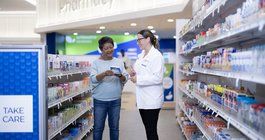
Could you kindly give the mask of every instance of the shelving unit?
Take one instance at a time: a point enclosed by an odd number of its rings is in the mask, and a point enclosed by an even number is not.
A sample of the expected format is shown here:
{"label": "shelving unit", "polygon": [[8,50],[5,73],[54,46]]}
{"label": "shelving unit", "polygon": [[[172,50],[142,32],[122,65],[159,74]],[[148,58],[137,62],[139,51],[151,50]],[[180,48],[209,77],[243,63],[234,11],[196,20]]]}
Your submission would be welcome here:
{"label": "shelving unit", "polygon": [[194,97],[191,93],[186,90],[179,85],[178,87],[181,91],[182,92],[190,98],[193,99]]}
{"label": "shelving unit", "polygon": [[[179,103],[179,106],[180,108],[188,118],[190,121],[195,123],[196,125],[200,130],[203,134],[204,136],[207,140],[211,140],[211,138],[210,137],[204,129],[202,125],[199,123],[197,119],[195,119],[192,115],[187,113],[187,111],[186,111],[181,103]],[[187,138],[186,134],[184,133],[186,138]],[[183,128],[182,129],[183,131]]]}
{"label": "shelving unit", "polygon": [[187,140],[189,140],[189,139],[185,132],[184,133],[184,129],[182,125],[180,120],[178,118],[177,120],[179,125],[182,131],[182,132]]}
{"label": "shelving unit", "polygon": [[[242,122],[239,120],[238,120],[236,112],[230,112],[232,111],[228,108],[224,106],[222,106],[215,102],[209,99],[197,94],[198,93],[191,92],[191,96],[198,100],[207,110],[210,110],[217,115],[215,117],[220,116],[228,122],[228,124],[232,124],[235,127],[240,131],[250,138],[258,140],[262,140],[264,137],[264,136],[251,128],[247,126]],[[196,125],[201,129],[199,130],[203,130],[203,128],[200,126],[202,125],[197,122],[199,121],[193,118],[194,117],[190,117],[188,118],[196,123]],[[179,105],[181,109],[185,112],[185,114],[189,116],[182,105]],[[185,93],[189,93],[189,92],[181,88],[180,89]],[[203,131],[201,132],[205,133]],[[206,137],[208,137],[207,135]]]}
{"label": "shelving unit", "polygon": [[194,75],[197,74],[191,71],[185,71],[180,69],[179,71],[186,75],[187,76],[192,75]]}
{"label": "shelving unit", "polygon": [[72,101],[72,98],[82,94],[84,93],[91,92],[91,91],[90,87],[89,89],[84,90],[80,92],[78,92],[65,96],[54,101],[48,103],[48,109],[53,107],[57,105],[58,105],[58,109],[60,105],[61,106],[62,103],[68,100],[71,101]]}
{"label": "shelving unit", "polygon": [[263,84],[265,84],[265,76],[263,75],[257,75],[254,73],[244,73],[232,72],[220,71],[207,69],[199,68],[194,68],[192,71],[203,74],[218,76],[222,77],[238,79],[242,80],[247,81]]}
{"label": "shelving unit", "polygon": [[178,53],[181,54],[188,54],[192,53],[194,54],[204,52],[211,49],[227,45],[240,42],[247,41],[251,39],[259,37],[265,35],[265,32],[260,32],[260,30],[262,30],[265,24],[265,16],[256,19],[254,23],[248,23],[244,24],[240,27],[232,30],[221,35],[206,39],[206,41],[201,44],[193,46],[194,47],[190,50],[185,51]]}
{"label": "shelving unit", "polygon": [[[68,56],[48,55],[48,66],[49,70],[48,75],[48,85],[49,83],[48,98],[49,99],[48,106],[49,118],[48,125],[51,126],[47,129],[49,130],[48,137],[49,140],[60,139],[60,137],[70,137],[76,140],[80,140],[94,129],[90,119],[84,119],[86,115],[93,115],[92,111],[91,98],[91,91],[92,89],[89,83],[90,66],[89,61],[83,61],[85,60],[89,60],[89,56]],[[70,134],[72,128],[77,128],[81,127],[79,126],[86,127],[83,131],[78,130],[78,135],[74,134]],[[87,126],[86,121],[91,125]],[[68,128],[69,132],[65,131]],[[81,125],[76,126],[77,123]],[[82,123],[78,122],[82,120]],[[66,122],[62,124],[62,122]]]}
{"label": "shelving unit", "polygon": [[83,131],[76,139],[77,140],[82,140],[83,137],[87,135],[87,133],[90,133],[93,129],[93,124],[91,124],[88,128]]}
{"label": "shelving unit", "polygon": [[[242,50],[246,50],[246,48],[250,48],[251,44],[258,44],[262,41],[263,45],[265,41],[264,37],[265,33],[264,29],[265,21],[265,13],[261,14],[261,10],[260,12],[246,18],[242,18],[242,23],[238,27],[216,35],[210,36],[206,36],[203,41],[191,47],[193,48],[181,52],[182,45],[188,41],[195,39],[195,36],[201,32],[206,32],[209,28],[213,28],[216,23],[224,23],[227,16],[235,14],[239,8],[241,8],[245,0],[240,0],[236,1],[232,0],[216,0],[207,10],[203,9],[189,21],[182,19],[176,21],[176,36],[178,39],[176,40],[177,48],[177,59],[176,66],[180,65],[184,63],[191,63],[194,56],[202,54],[206,54],[206,52],[216,49],[234,46]],[[177,101],[176,107],[180,107],[176,111],[176,115],[180,109],[188,116],[190,120],[194,122],[204,135],[206,139],[211,140],[211,137],[205,132],[203,127],[199,120],[198,120],[186,112],[182,104],[182,96],[185,95],[189,98],[195,99],[207,110],[211,111],[216,117],[219,116],[227,122],[228,129],[231,126],[236,129],[250,139],[255,140],[265,140],[265,136],[239,119],[237,112],[223,105],[219,104],[208,97],[203,96],[193,92],[185,90],[180,84],[182,79],[190,80],[194,80],[194,75],[180,69],[177,69],[176,76],[178,87],[176,93]],[[265,75],[257,73],[245,72],[226,71],[215,69],[193,67],[191,71],[197,74],[197,80],[205,79],[210,81],[214,77],[219,80],[214,81],[220,81],[220,78],[235,80],[237,84],[242,84],[242,82],[250,82],[254,84],[260,84],[265,85]],[[264,91],[264,89],[259,89],[259,91]],[[185,29],[181,29],[182,25]],[[256,87],[260,87],[260,85]]]}
{"label": "shelving unit", "polygon": [[202,125],[201,126],[201,122],[200,124],[197,119],[193,118],[193,121],[196,125],[201,131],[206,139],[208,140],[212,140],[205,130],[204,129]]}
{"label": "shelving unit", "polygon": [[62,77],[67,77],[68,80],[68,77],[78,75],[88,74],[90,73],[86,70],[80,70],[82,71],[76,70],[78,71],[73,71],[63,72],[49,73],[48,74],[48,78],[49,80],[56,79],[62,79]]}
{"label": "shelving unit", "polygon": [[232,13],[235,13],[237,9],[236,7],[238,7],[242,5],[242,2],[245,0],[238,0],[234,1],[228,0],[216,0],[210,7],[205,10],[203,10],[201,9],[202,12],[194,16],[192,20],[191,20],[187,23],[189,28],[188,29],[186,32],[182,32],[182,30],[179,30],[179,39],[186,40],[194,39],[193,38],[194,36],[202,31],[214,26],[214,24],[225,20],[220,17],[226,17]]}
{"label": "shelving unit", "polygon": [[89,107],[79,112],[73,117],[59,128],[53,132],[54,133],[49,134],[48,139],[50,140],[58,134],[62,132],[62,130],[63,130],[75,121],[81,116],[88,111],[91,111],[92,107]]}

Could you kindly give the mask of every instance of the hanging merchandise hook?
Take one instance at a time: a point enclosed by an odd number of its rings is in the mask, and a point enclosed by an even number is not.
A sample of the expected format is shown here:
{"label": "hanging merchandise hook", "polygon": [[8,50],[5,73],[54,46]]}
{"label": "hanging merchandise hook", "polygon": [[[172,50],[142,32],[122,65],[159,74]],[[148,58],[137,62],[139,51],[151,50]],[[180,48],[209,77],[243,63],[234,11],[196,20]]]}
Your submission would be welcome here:
{"label": "hanging merchandise hook", "polygon": [[215,116],[216,117],[220,116],[219,115],[218,111]]}
{"label": "hanging merchandise hook", "polygon": [[265,23],[264,21],[260,22],[259,23],[259,31],[262,31]]}
{"label": "hanging merchandise hook", "polygon": [[227,129],[231,128],[230,127],[230,118],[228,118],[227,121]]}
{"label": "hanging merchandise hook", "polygon": [[239,87],[239,83],[240,81],[238,77],[236,80],[236,82],[235,86],[238,88]]}

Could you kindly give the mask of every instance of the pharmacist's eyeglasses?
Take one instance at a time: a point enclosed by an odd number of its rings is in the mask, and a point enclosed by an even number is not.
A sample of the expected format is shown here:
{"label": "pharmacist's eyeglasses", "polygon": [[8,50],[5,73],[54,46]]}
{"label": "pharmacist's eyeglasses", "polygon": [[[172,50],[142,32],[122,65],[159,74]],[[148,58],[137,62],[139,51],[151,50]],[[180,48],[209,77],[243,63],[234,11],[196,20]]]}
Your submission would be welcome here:
{"label": "pharmacist's eyeglasses", "polygon": [[144,38],[138,38],[137,41],[138,42],[143,39],[146,39]]}

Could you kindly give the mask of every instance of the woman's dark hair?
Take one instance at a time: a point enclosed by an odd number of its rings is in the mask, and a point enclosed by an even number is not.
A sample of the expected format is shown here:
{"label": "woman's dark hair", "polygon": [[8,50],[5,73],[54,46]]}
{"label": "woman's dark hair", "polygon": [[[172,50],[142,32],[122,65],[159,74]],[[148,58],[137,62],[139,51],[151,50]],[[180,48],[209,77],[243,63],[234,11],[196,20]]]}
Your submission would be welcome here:
{"label": "woman's dark hair", "polygon": [[151,37],[150,38],[151,44],[157,49],[159,49],[160,45],[159,47],[159,43],[157,39],[151,31],[147,29],[145,29],[140,31],[136,34],[140,34],[145,38]]}
{"label": "woman's dark hair", "polygon": [[102,37],[101,40],[100,38],[98,42],[99,46],[99,49],[102,50],[104,45],[104,44],[109,43],[111,43],[114,47],[114,44],[113,39],[107,36]]}

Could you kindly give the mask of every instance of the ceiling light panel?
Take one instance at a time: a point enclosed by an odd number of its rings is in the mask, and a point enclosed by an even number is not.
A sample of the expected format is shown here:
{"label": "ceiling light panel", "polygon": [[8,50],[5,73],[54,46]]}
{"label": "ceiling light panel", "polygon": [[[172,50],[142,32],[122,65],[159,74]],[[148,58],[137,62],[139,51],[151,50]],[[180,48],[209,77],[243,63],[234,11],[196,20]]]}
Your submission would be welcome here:
{"label": "ceiling light panel", "polygon": [[152,26],[148,26],[147,28],[151,30],[151,29],[155,28]]}
{"label": "ceiling light panel", "polygon": [[101,26],[100,25],[99,29],[103,30],[107,28],[105,26]]}
{"label": "ceiling light panel", "polygon": [[135,23],[131,23],[130,26],[137,26],[137,24]]}
{"label": "ceiling light panel", "polygon": [[172,19],[167,19],[167,22],[174,22],[174,20]]}

